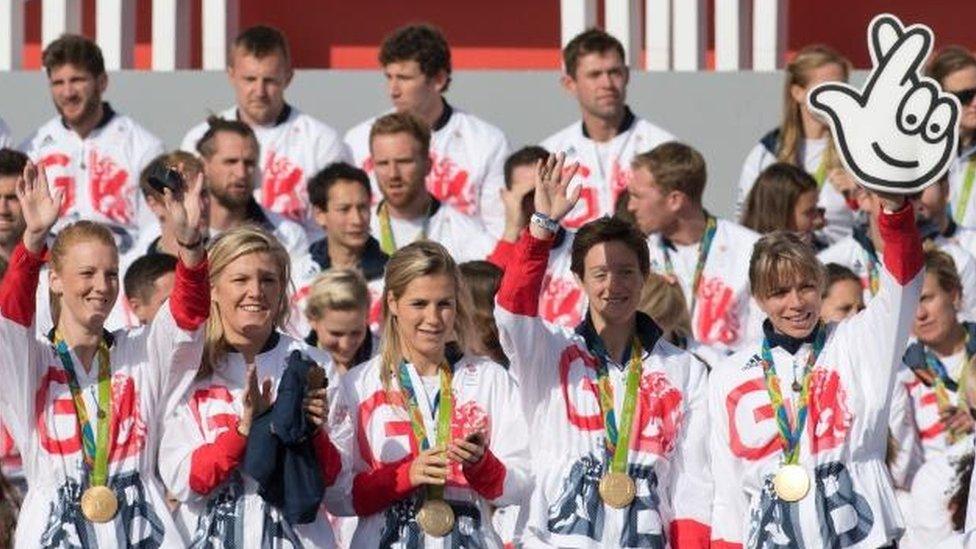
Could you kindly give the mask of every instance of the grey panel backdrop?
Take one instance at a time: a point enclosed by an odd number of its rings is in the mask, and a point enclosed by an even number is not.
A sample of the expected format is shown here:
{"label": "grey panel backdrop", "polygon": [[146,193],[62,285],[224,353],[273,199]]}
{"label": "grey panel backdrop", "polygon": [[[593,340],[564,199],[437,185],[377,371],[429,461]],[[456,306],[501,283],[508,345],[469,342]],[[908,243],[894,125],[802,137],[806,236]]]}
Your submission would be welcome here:
{"label": "grey panel backdrop", "polygon": [[[708,161],[709,179],[705,197],[706,205],[718,215],[730,216],[742,160],[761,135],[777,123],[781,106],[781,73],[642,72],[633,74],[628,92],[629,102],[636,113],[651,120],[698,148]],[[535,143],[579,117],[576,102],[561,89],[557,71],[460,71],[455,73],[448,97],[452,104],[470,111],[503,128],[513,147]],[[233,95],[223,72],[183,72],[161,73],[127,71],[111,74],[107,97],[118,111],[128,113],[175,148],[186,130],[209,112],[222,110],[232,103]],[[382,75],[376,71],[314,71],[299,71],[287,93],[289,101],[342,132],[362,120],[388,108]],[[0,74],[0,114],[11,127],[18,142],[54,113],[42,72],[15,72]]]}

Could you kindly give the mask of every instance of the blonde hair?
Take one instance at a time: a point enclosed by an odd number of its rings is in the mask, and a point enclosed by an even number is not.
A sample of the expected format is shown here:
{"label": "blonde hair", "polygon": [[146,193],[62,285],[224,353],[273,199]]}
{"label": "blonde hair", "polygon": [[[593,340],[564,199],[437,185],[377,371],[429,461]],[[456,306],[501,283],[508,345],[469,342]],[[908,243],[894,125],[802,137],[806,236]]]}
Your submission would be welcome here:
{"label": "blonde hair", "polygon": [[455,341],[462,351],[467,351],[473,336],[470,319],[470,297],[462,280],[458,266],[447,250],[441,245],[435,242],[422,240],[410,244],[396,251],[390,258],[386,267],[384,296],[383,301],[383,320],[380,353],[382,364],[380,376],[384,388],[389,392],[393,372],[404,358],[402,354],[402,342],[399,335],[396,318],[390,311],[388,298],[400,299],[411,282],[421,277],[435,275],[446,275],[453,281],[456,291],[456,312],[453,330]]}
{"label": "blonde hair", "polygon": [[778,230],[765,235],[756,242],[749,262],[749,273],[750,291],[756,299],[766,299],[777,289],[804,280],[813,280],[818,290],[818,295],[822,295],[826,279],[825,269],[816,256],[812,247],[805,243],[799,235],[790,231]]}
{"label": "blonde hair", "polygon": [[371,151],[374,138],[381,135],[392,135],[402,133],[408,134],[415,139],[420,147],[420,153],[424,158],[428,157],[431,138],[431,132],[428,125],[412,114],[393,112],[380,117],[371,125],[369,136],[369,146]]}
{"label": "blonde hair", "polygon": [[[111,248],[117,262],[118,259],[118,247],[112,232],[105,225],[89,220],[79,220],[63,228],[56,236],[50,250],[50,261],[52,271],[61,275],[68,250],[81,243],[88,242],[95,242],[103,244]],[[60,296],[50,289],[48,294],[50,306],[50,312],[52,323],[56,326],[60,317],[61,309]]]}
{"label": "blonde hair", "polygon": [[940,288],[945,292],[951,294],[955,293],[958,296],[962,295],[963,289],[960,276],[953,258],[947,253],[930,244],[926,245],[924,255],[924,265],[926,274],[934,276]]}
{"label": "blonde hair", "polygon": [[316,277],[311,284],[305,311],[306,318],[314,321],[322,318],[327,310],[340,310],[344,311],[369,309],[369,302],[367,284],[362,274],[352,269],[329,269]]}
{"label": "blonde hair", "polygon": [[[848,80],[851,69],[851,62],[835,50],[825,45],[816,44],[803,47],[786,67],[787,78],[784,83],[783,96],[783,110],[776,156],[778,161],[799,165],[798,159],[799,147],[803,137],[802,127],[801,104],[793,99],[791,87],[795,85],[805,87],[809,85],[809,72],[830,64],[839,65],[842,69],[844,81]],[[824,153],[827,170],[837,168],[840,164],[832,139],[828,139],[828,144]]]}
{"label": "blonde hair", "polygon": [[676,283],[670,282],[664,277],[653,272],[648,277],[643,287],[638,309],[649,316],[666,332],[682,338],[689,338],[692,334],[691,316],[681,287]]}
{"label": "blonde hair", "polygon": [[[287,252],[277,238],[259,226],[248,224],[222,233],[212,244],[208,252],[209,280],[211,288],[215,288],[223,271],[233,262],[240,257],[257,253],[267,253],[274,259],[283,288],[288,286],[290,279],[290,259]],[[225,338],[222,320],[217,302],[211,299],[210,315],[207,324],[203,358],[198,377],[203,378],[212,374],[216,366],[231,349]],[[282,327],[287,320],[289,311],[289,302],[283,291],[279,299],[274,317],[275,327]]]}

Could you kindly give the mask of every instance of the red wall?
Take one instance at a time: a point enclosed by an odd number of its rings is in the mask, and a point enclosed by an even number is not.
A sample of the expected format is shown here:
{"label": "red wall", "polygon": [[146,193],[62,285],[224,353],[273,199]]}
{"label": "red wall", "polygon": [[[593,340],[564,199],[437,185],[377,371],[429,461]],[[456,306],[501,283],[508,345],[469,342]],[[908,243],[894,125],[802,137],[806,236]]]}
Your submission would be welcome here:
{"label": "red wall", "polygon": [[[370,0],[346,1],[297,0],[241,0],[241,28],[258,23],[275,25],[287,33],[297,67],[375,69],[377,47],[386,33],[400,25],[417,21],[429,21],[442,28],[451,44],[454,67],[462,68],[559,68],[559,4],[558,0],[493,0],[480,2],[451,0]],[[889,10],[909,22],[924,22],[935,30],[938,47],[951,43],[962,44],[976,50],[976,0],[791,0],[789,8],[788,49],[793,50],[815,41],[829,44],[849,56],[859,68],[869,63],[865,42],[865,26],[876,13]],[[26,29],[25,66],[33,68],[40,64],[40,0],[26,2]],[[138,13],[136,67],[146,69],[150,66],[151,38],[150,17],[152,0],[135,0]],[[192,0],[193,67],[200,66],[199,13],[200,0]],[[94,0],[83,0],[83,32],[94,36]]]}

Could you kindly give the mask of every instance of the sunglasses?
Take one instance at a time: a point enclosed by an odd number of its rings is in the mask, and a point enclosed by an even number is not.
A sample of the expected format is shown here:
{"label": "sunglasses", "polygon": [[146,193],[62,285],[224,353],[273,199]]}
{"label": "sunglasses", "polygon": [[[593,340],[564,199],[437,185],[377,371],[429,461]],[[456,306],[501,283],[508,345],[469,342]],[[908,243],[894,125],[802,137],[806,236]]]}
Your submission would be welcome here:
{"label": "sunglasses", "polygon": [[970,104],[976,96],[976,87],[952,92],[950,92],[954,95],[959,99],[961,105],[965,106]]}

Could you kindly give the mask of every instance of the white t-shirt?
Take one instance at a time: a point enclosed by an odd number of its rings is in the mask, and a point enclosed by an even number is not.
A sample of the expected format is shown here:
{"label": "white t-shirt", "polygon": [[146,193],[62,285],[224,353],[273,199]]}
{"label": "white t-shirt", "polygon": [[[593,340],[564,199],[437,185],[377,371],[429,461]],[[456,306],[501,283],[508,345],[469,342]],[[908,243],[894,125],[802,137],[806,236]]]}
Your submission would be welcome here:
{"label": "white t-shirt", "polygon": [[[254,196],[262,206],[270,211],[302,224],[312,240],[319,238],[322,234],[320,227],[312,221],[306,181],[333,162],[349,160],[349,153],[333,128],[287,104],[278,121],[270,126],[252,126],[260,147],[260,159],[261,179]],[[196,144],[209,127],[204,122],[192,128],[183,139],[180,146],[182,150],[196,154]],[[238,119],[237,107],[231,107],[219,114],[226,119]]]}
{"label": "white t-shirt", "polygon": [[[435,198],[465,215],[476,218],[487,227],[494,237],[499,237],[504,227],[504,211],[499,192],[504,186],[504,163],[509,151],[507,139],[502,131],[479,117],[453,107],[446,103],[442,118],[433,124],[430,147],[431,169],[426,178],[427,189]],[[351,151],[355,164],[371,175],[374,201],[379,201],[381,195],[373,173],[373,165],[370,152],[369,133],[376,118],[371,118],[348,130],[344,139]]]}

